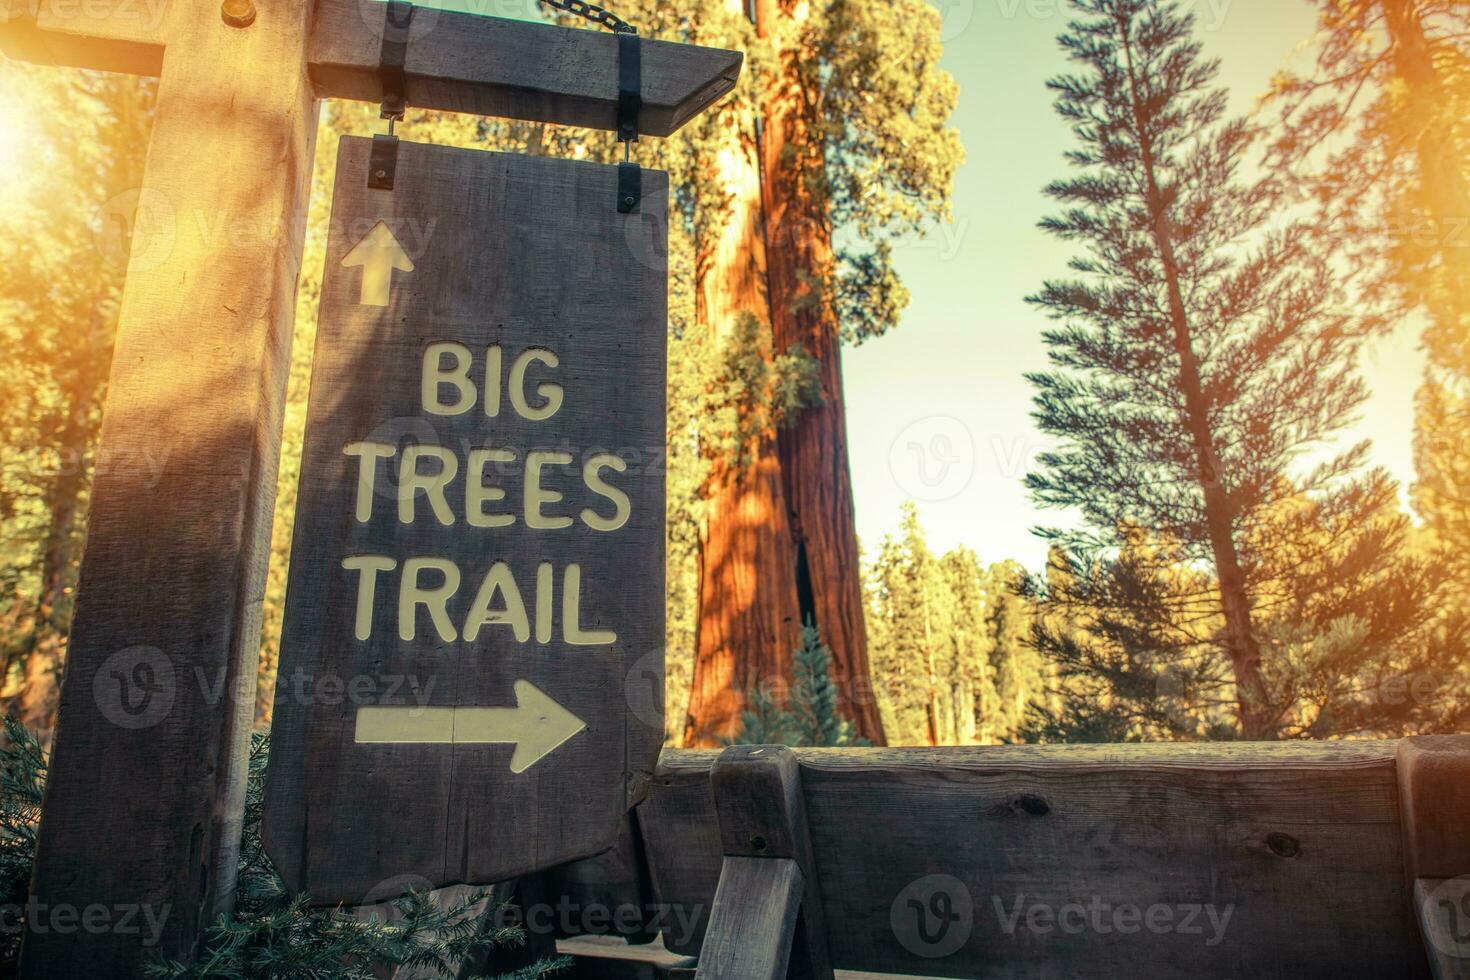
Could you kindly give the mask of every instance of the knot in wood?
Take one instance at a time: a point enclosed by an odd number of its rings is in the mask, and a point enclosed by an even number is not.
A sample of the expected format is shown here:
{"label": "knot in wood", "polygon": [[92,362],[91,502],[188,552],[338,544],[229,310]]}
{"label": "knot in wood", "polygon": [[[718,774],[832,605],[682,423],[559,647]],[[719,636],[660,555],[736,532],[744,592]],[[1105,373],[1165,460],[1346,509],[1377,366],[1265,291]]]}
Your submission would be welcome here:
{"label": "knot in wood", "polygon": [[1019,816],[1043,816],[1049,813],[1051,808],[1049,803],[1042,797],[1030,794],[1023,794],[992,806],[986,812],[987,816],[996,817]]}
{"label": "knot in wood", "polygon": [[1266,836],[1265,843],[1268,849],[1277,856],[1285,858],[1293,858],[1299,855],[1301,850],[1300,840],[1285,833],[1274,832]]}

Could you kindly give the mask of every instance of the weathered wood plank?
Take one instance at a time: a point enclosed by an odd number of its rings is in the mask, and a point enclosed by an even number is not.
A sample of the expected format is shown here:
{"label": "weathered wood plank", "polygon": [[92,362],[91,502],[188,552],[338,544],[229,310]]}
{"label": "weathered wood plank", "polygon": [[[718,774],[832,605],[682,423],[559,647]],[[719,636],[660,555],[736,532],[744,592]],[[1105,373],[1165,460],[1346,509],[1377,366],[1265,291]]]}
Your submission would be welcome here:
{"label": "weathered wood plank", "polygon": [[789,971],[791,980],[833,980],[823,905],[807,825],[806,808],[798,762],[789,748],[776,745],[736,745],[725,749],[714,764],[710,777],[725,858],[740,857],[794,860],[801,871],[804,885]]}
{"label": "weathered wood plank", "polygon": [[695,958],[671,953],[659,943],[631,945],[615,937],[603,935],[588,935],[567,938],[557,942],[557,953],[574,958],[571,966],[557,977],[566,980],[665,980],[676,970],[688,970],[691,976],[696,963]]}
{"label": "weathered wood plank", "polygon": [[637,810],[632,810],[627,816],[614,847],[592,858],[563,865],[542,874],[548,894],[554,896],[559,905],[565,899],[566,909],[556,917],[557,937],[606,936],[640,946],[657,941],[660,933],[654,923],[657,912],[649,882],[641,837],[637,829]]}
{"label": "weathered wood plank", "polygon": [[1406,876],[1411,880],[1422,878],[1450,878],[1470,874],[1470,735],[1447,735],[1403,739],[1398,745],[1397,762],[1404,836]]}
{"label": "weathered wood plank", "polygon": [[[416,7],[405,68],[408,103],[412,107],[480,114],[608,130],[615,129],[618,97],[617,40],[610,32]],[[106,4],[83,0],[0,0],[0,50],[20,60],[145,75],[160,74],[171,0],[117,0]],[[667,137],[735,87],[744,59],[740,52],[647,39],[643,42],[641,134]],[[376,0],[317,0],[309,58],[311,76],[321,97],[379,102],[383,94],[379,70],[385,4]],[[268,11],[257,23],[268,26]],[[210,4],[218,21],[217,4]]]}
{"label": "weathered wood plank", "polygon": [[106,3],[83,0],[0,0],[0,49],[10,58],[36,63],[154,76],[160,75],[171,0],[122,0]]}
{"label": "weathered wood plank", "polygon": [[[420,8],[413,18],[405,68],[409,106],[549,122],[607,130],[615,129],[618,95],[617,40],[611,33]],[[667,137],[735,86],[743,60],[742,53],[645,39],[642,54],[643,89],[640,133]],[[383,5],[362,0],[318,0],[318,18],[311,51],[312,75],[324,96],[376,101],[382,96],[379,72]]]}
{"label": "weathered wood plank", "polygon": [[[134,925],[130,929],[33,930],[25,937],[21,970],[27,978],[130,977],[160,955],[187,959],[203,927],[233,900],[281,424],[316,119],[316,102],[304,69],[309,12],[294,0],[259,0],[261,24],[243,32],[223,25],[215,4],[179,5],[169,27],[173,51],[160,84],[142,205],[152,209],[151,240],[135,241],[121,311],[49,782],[33,881],[34,900],[50,908],[104,906]],[[143,911],[162,923],[156,944],[145,944]]]}
{"label": "weathered wood plank", "polygon": [[[384,878],[411,875],[441,885],[506,880],[602,852],[615,844],[625,815],[645,794],[662,743],[662,720],[633,710],[622,685],[638,665],[659,667],[664,634],[664,489],[667,177],[645,170],[639,214],[616,209],[617,168],[597,163],[401,143],[394,191],[368,188],[371,140],[344,136],[339,154],[282,639],[262,834],[283,881],[323,904],[354,903]],[[455,738],[363,728],[360,718],[393,716],[412,726],[476,711],[513,713],[516,738]],[[373,241],[395,242],[406,262],[379,268],[381,296],[371,296],[369,268],[351,258]],[[449,591],[436,612],[402,599],[416,585]],[[411,474],[448,474],[437,499],[409,484]],[[343,563],[349,556],[381,563],[372,583]],[[408,570],[415,560],[440,563],[419,581]],[[621,505],[598,492],[597,481],[620,494]],[[437,458],[410,463],[408,449]],[[507,612],[513,592],[521,623]]]}
{"label": "weathered wood plank", "polygon": [[[919,750],[798,750],[812,844],[837,969],[969,978],[1079,978],[1136,975],[1143,963],[1150,978],[1229,976],[1425,977],[1400,841],[1394,743],[1331,743],[1303,745],[1206,745],[1007,747]],[[650,799],[639,810],[657,900],[707,910],[719,875],[722,843],[709,829],[716,812],[708,781],[717,752],[665,752]],[[665,937],[675,952],[697,953],[698,933],[690,942]],[[1144,916],[1157,905],[1155,926],[1147,927]]]}
{"label": "weathered wood plank", "polygon": [[725,857],[713,903],[709,927],[700,954],[695,980],[786,980],[803,889],[803,876],[795,860],[783,858]]}
{"label": "weathered wood plank", "polygon": [[1470,829],[1470,736],[1452,735],[1408,738],[1398,743],[1397,760],[1406,879],[1413,883],[1415,907],[1426,957],[1437,980],[1465,980],[1470,977]]}

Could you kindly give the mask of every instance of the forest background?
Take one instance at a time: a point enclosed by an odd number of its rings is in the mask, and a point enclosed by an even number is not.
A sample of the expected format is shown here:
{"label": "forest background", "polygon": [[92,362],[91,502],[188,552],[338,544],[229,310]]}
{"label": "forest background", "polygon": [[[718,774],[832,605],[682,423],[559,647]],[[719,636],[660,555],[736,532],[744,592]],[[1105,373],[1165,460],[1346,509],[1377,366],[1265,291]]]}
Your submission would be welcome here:
{"label": "forest background", "polygon": [[[628,0],[615,7],[645,34],[746,50],[742,90],[674,139],[640,143],[639,160],[669,170],[680,191],[671,231],[668,712],[671,744],[734,737],[755,694],[788,679],[804,621],[819,626],[845,714],[863,738],[893,744],[987,744],[1008,741],[1327,737],[1455,730],[1470,704],[1462,619],[1470,610],[1470,357],[1466,345],[1470,249],[1470,22],[1456,0],[1082,0],[895,0],[886,4]],[[151,113],[148,81],[1,64],[6,282],[0,301],[0,640],[7,711],[44,734],[53,727],[123,269],[169,243],[167,207],[139,193]],[[268,727],[337,135],[377,129],[376,107],[331,103],[324,113],[295,335],[256,718]],[[409,140],[612,160],[606,135],[413,111],[400,131]],[[531,0],[447,0],[437,5],[505,16],[538,17]]]}

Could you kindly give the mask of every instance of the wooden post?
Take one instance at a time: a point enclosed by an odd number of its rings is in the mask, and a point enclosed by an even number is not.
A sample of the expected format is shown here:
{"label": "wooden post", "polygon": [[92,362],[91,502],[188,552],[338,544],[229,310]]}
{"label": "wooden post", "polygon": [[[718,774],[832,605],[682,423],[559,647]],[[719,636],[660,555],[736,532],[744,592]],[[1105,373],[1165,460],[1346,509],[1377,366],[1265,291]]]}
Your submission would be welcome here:
{"label": "wooden post", "polygon": [[720,757],[709,774],[725,856],[696,975],[701,980],[833,980],[824,912],[811,849],[798,763],[790,750],[782,746],[730,746]]}
{"label": "wooden post", "polygon": [[1403,832],[1405,872],[1422,934],[1425,953],[1436,980],[1470,980],[1470,824],[1470,735],[1406,738],[1398,745],[1397,766]]}
{"label": "wooden post", "polygon": [[[21,970],[24,977],[137,976],[159,956],[190,960],[205,925],[232,901],[285,385],[319,96],[379,99],[380,4],[366,0],[230,0],[225,11],[220,0],[0,0],[0,51],[28,61],[162,77],[141,207],[151,239],[135,243],[124,294],[36,867]],[[414,22],[433,32],[411,40],[405,72],[409,105],[615,129],[618,120],[617,38],[597,33],[433,9]],[[743,59],[737,52],[650,41],[644,43],[641,133],[666,136],[734,87]]]}
{"label": "wooden post", "polygon": [[[245,30],[224,24],[218,2],[194,0],[167,9],[167,45],[142,197],[156,241],[135,242],[121,312],[49,782],[33,880],[35,907],[22,948],[23,977],[137,977],[156,956],[189,959],[206,924],[233,902],[263,597],[275,497],[278,450],[317,112],[306,69],[311,6],[296,0],[257,0],[257,20]],[[96,905],[106,909],[106,926],[72,928]]]}

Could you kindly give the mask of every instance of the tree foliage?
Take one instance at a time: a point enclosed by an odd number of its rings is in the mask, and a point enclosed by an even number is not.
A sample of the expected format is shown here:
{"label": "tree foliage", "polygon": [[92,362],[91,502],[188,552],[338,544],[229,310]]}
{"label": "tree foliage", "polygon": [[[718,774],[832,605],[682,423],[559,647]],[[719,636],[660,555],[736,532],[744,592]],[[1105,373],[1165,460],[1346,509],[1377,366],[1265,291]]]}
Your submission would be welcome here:
{"label": "tree foliage", "polygon": [[[1058,110],[1079,141],[1067,159],[1081,174],[1047,187],[1063,210],[1042,227],[1081,248],[1069,279],[1051,281],[1031,300],[1059,323],[1045,334],[1054,370],[1035,374],[1037,424],[1059,442],[1026,481],[1038,503],[1080,513],[1082,528],[1045,532],[1061,550],[1060,574],[1034,589],[1053,608],[1074,612],[1085,629],[1059,634],[1042,623],[1036,642],[1071,676],[1103,688],[1137,730],[1179,737],[1219,736],[1227,727],[1253,738],[1343,733],[1390,723],[1383,717],[1350,718],[1339,698],[1385,673],[1429,668],[1428,604],[1438,576],[1403,547],[1409,529],[1386,473],[1364,468],[1367,447],[1328,448],[1366,397],[1356,366],[1362,341],[1382,328],[1381,316],[1346,306],[1330,262],[1301,225],[1283,217],[1288,199],[1280,181],[1243,177],[1258,135],[1249,122],[1225,118],[1226,93],[1215,85],[1218,64],[1202,57],[1191,16],[1160,0],[1073,0],[1079,15],[1060,42],[1081,71],[1053,80]],[[1322,656],[1324,637],[1343,638]],[[1233,700],[1234,719],[1217,714]],[[1352,643],[1354,629],[1373,642]]]}
{"label": "tree foliage", "polygon": [[[191,965],[161,959],[150,967],[149,976],[161,979],[219,978],[223,980],[301,980],[305,978],[372,980],[403,966],[421,976],[460,977],[460,963],[494,950],[524,943],[524,932],[481,891],[443,903],[433,894],[408,893],[391,901],[391,911],[308,907],[306,896],[289,894],[265,856],[259,832],[269,745],[267,736],[257,734],[252,741],[235,909],[208,926],[201,955]],[[0,889],[7,907],[25,909],[48,766],[46,751],[35,734],[14,720],[5,719],[5,744],[0,749]],[[0,948],[0,976],[15,976],[21,935],[8,931]],[[505,976],[501,980],[540,980],[565,967],[565,960],[546,960]]]}
{"label": "tree foliage", "polygon": [[1300,186],[1317,213],[1316,234],[1344,260],[1338,264],[1359,285],[1359,302],[1375,304],[1397,317],[1420,315],[1429,364],[1417,400],[1415,504],[1452,565],[1446,597],[1459,612],[1470,608],[1470,9],[1455,0],[1319,0],[1319,37],[1311,72],[1282,74],[1273,84],[1272,101],[1277,113],[1272,162]]}
{"label": "tree foliage", "polygon": [[742,714],[741,730],[729,744],[781,744],[790,746],[825,747],[863,746],[869,743],[854,734],[852,724],[840,714],[837,692],[831,676],[832,653],[822,642],[816,628],[808,626],[803,630],[801,645],[794,651],[792,676],[780,691],[772,684],[750,691],[747,698],[750,708]]}
{"label": "tree foliage", "polygon": [[974,552],[962,547],[937,557],[930,548],[914,505],[904,508],[898,532],[886,538],[867,570],[866,587],[877,694],[892,745],[993,744],[1015,739],[1036,700],[1045,698],[1048,670],[1029,642],[1035,607],[1020,591],[1025,570],[1011,561],[984,568]]}
{"label": "tree foliage", "polygon": [[[49,735],[59,686],[92,470],[130,235],[138,226],[141,239],[158,230],[159,212],[138,192],[151,112],[152,84],[121,76],[40,68],[9,61],[0,66],[0,85],[13,112],[24,114],[21,129],[7,137],[16,156],[3,194],[6,287],[0,299],[0,429],[5,448],[0,473],[0,647],[4,656],[4,691],[8,712]],[[161,465],[161,459],[111,461],[143,470]]]}

